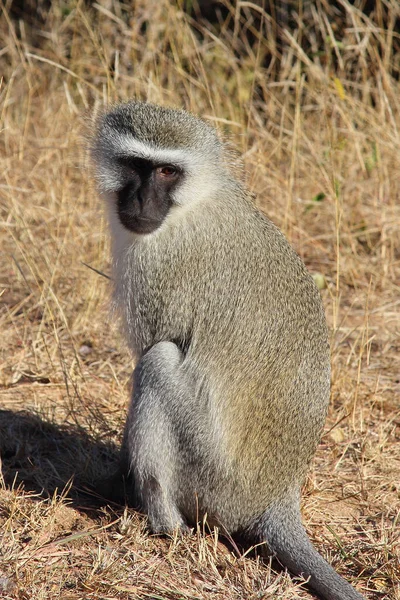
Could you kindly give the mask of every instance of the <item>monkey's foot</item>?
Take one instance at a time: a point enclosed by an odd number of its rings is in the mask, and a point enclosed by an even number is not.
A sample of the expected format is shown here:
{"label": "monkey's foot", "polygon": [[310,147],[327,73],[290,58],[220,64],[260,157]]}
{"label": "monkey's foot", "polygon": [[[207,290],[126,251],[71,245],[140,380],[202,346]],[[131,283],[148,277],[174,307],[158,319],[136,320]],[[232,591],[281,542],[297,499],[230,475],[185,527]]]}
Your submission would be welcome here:
{"label": "monkey's foot", "polygon": [[152,533],[158,535],[166,535],[170,536],[177,533],[180,535],[188,535],[194,530],[187,525],[187,524],[182,521],[178,523],[173,527],[169,525],[158,523],[160,524],[153,524],[150,520],[149,516],[149,526]]}

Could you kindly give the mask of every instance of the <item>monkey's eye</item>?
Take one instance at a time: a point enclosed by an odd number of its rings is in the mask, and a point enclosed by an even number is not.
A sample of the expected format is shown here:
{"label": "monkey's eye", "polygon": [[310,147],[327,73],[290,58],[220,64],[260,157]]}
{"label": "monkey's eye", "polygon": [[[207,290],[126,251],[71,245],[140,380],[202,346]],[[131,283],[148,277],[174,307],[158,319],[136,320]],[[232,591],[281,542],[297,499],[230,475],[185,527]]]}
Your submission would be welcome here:
{"label": "monkey's eye", "polygon": [[157,169],[157,173],[161,176],[170,178],[176,176],[178,172],[178,170],[174,167],[169,165],[165,165],[165,166],[160,167]]}

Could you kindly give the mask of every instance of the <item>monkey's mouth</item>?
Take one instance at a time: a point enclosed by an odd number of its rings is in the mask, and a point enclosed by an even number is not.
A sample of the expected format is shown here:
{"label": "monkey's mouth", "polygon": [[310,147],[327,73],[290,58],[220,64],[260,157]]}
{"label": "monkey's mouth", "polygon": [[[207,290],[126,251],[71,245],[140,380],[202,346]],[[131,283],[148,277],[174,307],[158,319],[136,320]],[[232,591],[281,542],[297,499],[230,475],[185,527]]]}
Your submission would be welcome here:
{"label": "monkey's mouth", "polygon": [[160,227],[162,221],[155,219],[151,219],[147,217],[141,216],[135,216],[127,214],[121,211],[119,212],[119,216],[121,223],[125,228],[134,233],[143,234],[148,234],[153,232]]}

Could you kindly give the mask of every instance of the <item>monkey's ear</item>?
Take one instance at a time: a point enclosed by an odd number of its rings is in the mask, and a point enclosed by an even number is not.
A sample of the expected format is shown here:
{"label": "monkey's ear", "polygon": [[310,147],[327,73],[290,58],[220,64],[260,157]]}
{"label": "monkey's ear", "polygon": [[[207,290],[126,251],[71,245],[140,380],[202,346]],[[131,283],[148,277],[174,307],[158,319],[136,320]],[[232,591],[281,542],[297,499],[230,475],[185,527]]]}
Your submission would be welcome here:
{"label": "monkey's ear", "polygon": [[91,166],[92,166],[94,158],[93,152],[94,150],[94,141],[98,133],[102,117],[106,114],[107,107],[103,106],[97,101],[93,107],[89,108],[82,113],[79,118],[81,125],[81,137],[85,152],[85,164]]}

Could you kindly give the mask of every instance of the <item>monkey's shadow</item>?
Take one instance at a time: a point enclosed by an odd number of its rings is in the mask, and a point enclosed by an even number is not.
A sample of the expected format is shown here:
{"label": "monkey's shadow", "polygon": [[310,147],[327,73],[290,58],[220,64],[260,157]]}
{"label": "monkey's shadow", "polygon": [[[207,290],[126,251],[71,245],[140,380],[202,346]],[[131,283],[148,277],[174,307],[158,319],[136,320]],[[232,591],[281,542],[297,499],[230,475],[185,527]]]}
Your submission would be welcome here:
{"label": "monkey's shadow", "polygon": [[[10,488],[22,484],[24,489],[37,495],[38,499],[50,499],[56,494],[62,494],[66,489],[66,496],[71,504],[76,510],[85,512],[95,519],[100,517],[99,509],[108,504],[113,504],[114,508],[123,510],[124,502],[123,497],[103,496],[97,493],[98,484],[116,472],[119,461],[119,448],[114,442],[97,438],[91,435],[82,426],[67,424],[56,424],[46,420],[36,414],[26,411],[15,412],[0,409],[0,454],[2,473],[6,486]],[[256,552],[249,550],[248,545],[239,537],[235,539],[222,535],[223,543],[238,556],[245,550],[254,557]]]}
{"label": "monkey's shadow", "polygon": [[3,478],[7,487],[17,486],[22,483],[25,490],[36,493],[40,498],[50,498],[68,489],[67,496],[76,509],[95,513],[100,506],[105,504],[104,499],[99,498],[94,491],[97,481],[108,474],[115,468],[118,462],[118,448],[115,443],[90,435],[82,426],[67,424],[56,424],[45,420],[38,415],[26,411],[16,412],[8,410],[0,410],[0,454]]}

